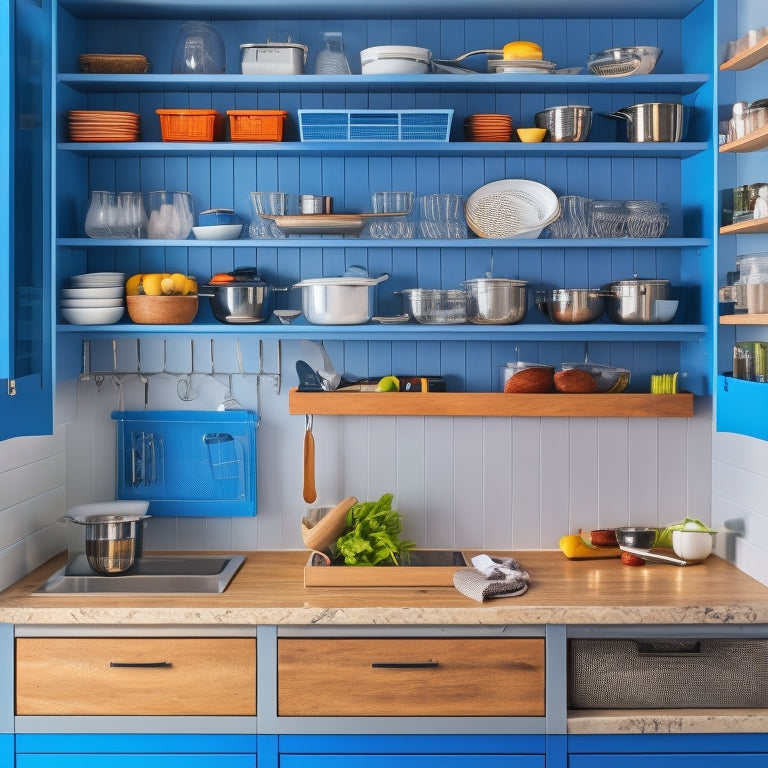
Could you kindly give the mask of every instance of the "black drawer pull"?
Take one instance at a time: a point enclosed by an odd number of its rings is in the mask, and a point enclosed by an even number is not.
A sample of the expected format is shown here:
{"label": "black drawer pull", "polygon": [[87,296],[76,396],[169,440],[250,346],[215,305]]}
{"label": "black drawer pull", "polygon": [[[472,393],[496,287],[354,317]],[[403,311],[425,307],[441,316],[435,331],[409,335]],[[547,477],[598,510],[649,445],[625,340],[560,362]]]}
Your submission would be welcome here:
{"label": "black drawer pull", "polygon": [[167,661],[157,662],[114,662],[115,661],[109,663],[111,668],[168,668],[172,667],[172,663]]}
{"label": "black drawer pull", "polygon": [[375,662],[371,664],[372,668],[406,669],[432,668],[436,668],[440,666],[439,662],[433,661],[428,661],[424,662]]}

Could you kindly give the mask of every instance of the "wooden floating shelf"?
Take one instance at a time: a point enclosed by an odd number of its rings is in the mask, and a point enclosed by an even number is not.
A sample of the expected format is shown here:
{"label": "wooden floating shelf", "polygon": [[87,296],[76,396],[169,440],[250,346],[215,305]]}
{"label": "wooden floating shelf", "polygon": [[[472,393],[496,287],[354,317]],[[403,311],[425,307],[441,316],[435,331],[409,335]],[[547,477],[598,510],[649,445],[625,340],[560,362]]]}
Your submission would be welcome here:
{"label": "wooden floating shelf", "polygon": [[768,38],[764,38],[755,45],[743,51],[724,62],[720,66],[720,71],[743,71],[752,67],[768,58]]}
{"label": "wooden floating shelf", "polygon": [[348,391],[324,392],[302,392],[294,387],[289,390],[289,413],[293,415],[306,414],[327,415],[380,416],[467,416],[636,417],[693,417],[693,395],[689,393],[664,395],[641,393],[579,394],[431,393],[385,393]]}
{"label": "wooden floating shelf", "polygon": [[749,152],[764,149],[768,144],[768,125],[751,132],[742,138],[724,144],[719,147],[719,153],[728,153]]}
{"label": "wooden floating shelf", "polygon": [[768,233],[768,218],[762,218],[758,219],[752,219],[725,226],[720,229],[720,234],[753,234]]}
{"label": "wooden floating shelf", "polygon": [[733,314],[720,316],[719,321],[721,325],[768,325],[768,314],[762,313],[744,313],[740,314]]}

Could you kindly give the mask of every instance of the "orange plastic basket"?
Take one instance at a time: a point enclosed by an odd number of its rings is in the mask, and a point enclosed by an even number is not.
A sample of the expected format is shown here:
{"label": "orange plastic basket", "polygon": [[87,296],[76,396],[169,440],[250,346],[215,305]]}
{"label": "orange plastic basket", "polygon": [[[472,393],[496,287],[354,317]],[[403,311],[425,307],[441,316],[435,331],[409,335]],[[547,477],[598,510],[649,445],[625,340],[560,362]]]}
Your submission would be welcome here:
{"label": "orange plastic basket", "polygon": [[223,139],[224,120],[222,115],[216,110],[204,109],[157,109],[156,113],[160,116],[161,132],[163,141],[213,141]]}
{"label": "orange plastic basket", "polygon": [[227,114],[230,121],[230,132],[232,141],[281,141],[283,134],[283,125],[288,113],[283,110],[228,110]]}

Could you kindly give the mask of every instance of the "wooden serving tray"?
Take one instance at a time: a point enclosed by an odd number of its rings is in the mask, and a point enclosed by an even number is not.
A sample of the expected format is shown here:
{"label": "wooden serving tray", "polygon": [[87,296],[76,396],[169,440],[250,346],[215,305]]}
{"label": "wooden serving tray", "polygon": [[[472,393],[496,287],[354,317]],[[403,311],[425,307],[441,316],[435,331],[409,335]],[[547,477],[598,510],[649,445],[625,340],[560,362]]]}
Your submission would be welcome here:
{"label": "wooden serving tray", "polygon": [[461,568],[471,567],[471,562],[463,552],[450,550],[414,550],[410,553],[412,564],[397,566],[365,566],[325,565],[320,555],[312,553],[304,569],[304,587],[416,587],[453,586],[453,574]]}

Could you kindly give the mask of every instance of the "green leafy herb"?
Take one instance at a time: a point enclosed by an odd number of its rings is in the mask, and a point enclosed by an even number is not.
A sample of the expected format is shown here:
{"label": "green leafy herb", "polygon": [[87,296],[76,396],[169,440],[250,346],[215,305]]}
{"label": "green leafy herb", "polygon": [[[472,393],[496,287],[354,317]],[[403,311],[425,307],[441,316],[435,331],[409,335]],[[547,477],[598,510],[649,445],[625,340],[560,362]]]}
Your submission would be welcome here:
{"label": "green leafy herb", "polygon": [[669,525],[658,535],[657,539],[656,546],[671,546],[672,536],[672,532],[686,530],[698,531],[710,533],[717,533],[716,529],[709,528],[701,521],[697,519],[687,517],[682,521]]}
{"label": "green leafy herb", "polygon": [[347,565],[372,566],[385,563],[399,565],[398,556],[414,547],[414,541],[400,539],[402,528],[402,517],[399,512],[391,508],[393,494],[385,494],[378,501],[357,503],[347,513],[346,523],[347,531],[337,539],[335,546]]}

